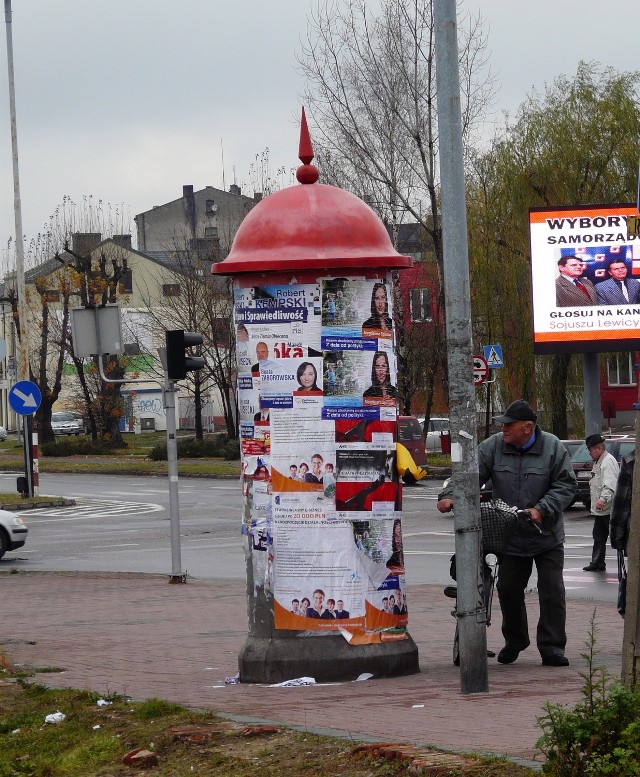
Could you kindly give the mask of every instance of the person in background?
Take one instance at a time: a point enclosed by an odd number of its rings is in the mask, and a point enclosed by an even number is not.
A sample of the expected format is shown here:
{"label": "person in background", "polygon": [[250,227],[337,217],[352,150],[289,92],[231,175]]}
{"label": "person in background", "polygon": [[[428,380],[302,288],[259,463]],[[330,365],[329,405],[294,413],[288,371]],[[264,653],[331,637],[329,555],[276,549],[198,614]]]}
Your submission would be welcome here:
{"label": "person in background", "polygon": [[620,470],[612,503],[610,518],[610,528],[611,548],[626,553],[630,522],[634,465],[635,461],[635,451],[631,451],[622,458]]}
{"label": "person in background", "polygon": [[604,438],[597,433],[586,438],[586,443],[589,454],[594,462],[591,475],[590,486],[590,510],[594,520],[592,533],[593,539],[593,545],[591,562],[582,569],[589,572],[606,570],[605,558],[612,502],[615,491],[619,473],[619,466],[614,456],[606,451]]}

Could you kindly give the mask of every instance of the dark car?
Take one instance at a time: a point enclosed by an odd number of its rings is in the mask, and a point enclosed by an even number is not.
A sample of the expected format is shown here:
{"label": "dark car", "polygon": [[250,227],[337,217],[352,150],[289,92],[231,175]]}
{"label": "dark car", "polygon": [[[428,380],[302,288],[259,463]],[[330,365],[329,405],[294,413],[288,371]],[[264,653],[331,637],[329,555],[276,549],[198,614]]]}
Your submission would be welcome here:
{"label": "dark car", "polygon": [[[572,458],[572,464],[578,485],[578,492],[577,501],[582,502],[588,510],[590,508],[590,487],[591,473],[594,463],[590,456],[584,441]],[[605,439],[605,449],[614,456],[619,464],[623,456],[635,449],[635,438],[628,436]]]}

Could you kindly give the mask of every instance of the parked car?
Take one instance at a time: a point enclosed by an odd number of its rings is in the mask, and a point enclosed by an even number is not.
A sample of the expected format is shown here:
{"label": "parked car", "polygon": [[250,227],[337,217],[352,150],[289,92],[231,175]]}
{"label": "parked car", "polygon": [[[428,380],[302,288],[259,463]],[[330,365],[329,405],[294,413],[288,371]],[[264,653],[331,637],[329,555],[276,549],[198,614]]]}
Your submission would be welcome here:
{"label": "parked car", "polygon": [[[578,485],[578,490],[577,501],[582,502],[587,509],[590,509],[590,489],[589,485],[591,478],[591,473],[594,463],[589,454],[586,444],[582,442],[581,446],[573,456],[571,461]],[[623,456],[635,449],[635,438],[630,436],[605,438],[605,449],[614,456],[619,464]]]}
{"label": "parked car", "polygon": [[6,552],[16,550],[24,545],[28,534],[28,529],[23,519],[16,514],[5,510],[0,510],[0,560]]}
{"label": "parked car", "polygon": [[6,428],[2,426],[0,426],[0,441],[4,441],[7,439],[8,435]]}
{"label": "parked car", "polygon": [[[441,417],[431,417],[425,431],[425,441],[427,451],[441,452],[442,448],[441,438],[443,432],[449,432],[450,428],[450,423],[449,418]],[[424,417],[418,419],[424,429],[425,422]]]}
{"label": "parked car", "polygon": [[423,435],[422,427],[419,420],[416,416],[397,416],[397,440],[409,450],[414,461],[418,466],[425,467],[427,463],[427,452]]}
{"label": "parked car", "polygon": [[79,435],[85,432],[84,422],[81,414],[71,411],[60,411],[52,413],[51,422],[52,429],[55,435]]}
{"label": "parked car", "polygon": [[584,446],[584,441],[580,439],[572,439],[570,440],[561,440],[569,455],[571,459],[574,454]]}

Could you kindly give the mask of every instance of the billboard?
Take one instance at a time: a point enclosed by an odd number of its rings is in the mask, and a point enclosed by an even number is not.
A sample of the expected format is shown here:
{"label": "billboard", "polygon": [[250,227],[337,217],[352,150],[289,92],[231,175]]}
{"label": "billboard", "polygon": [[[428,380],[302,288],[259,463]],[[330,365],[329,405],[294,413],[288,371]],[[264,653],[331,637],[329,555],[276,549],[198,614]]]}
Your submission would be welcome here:
{"label": "billboard", "polygon": [[535,354],[627,351],[640,350],[640,238],[627,234],[627,217],[638,215],[637,205],[621,205],[533,208],[529,212],[532,277],[534,348]]}

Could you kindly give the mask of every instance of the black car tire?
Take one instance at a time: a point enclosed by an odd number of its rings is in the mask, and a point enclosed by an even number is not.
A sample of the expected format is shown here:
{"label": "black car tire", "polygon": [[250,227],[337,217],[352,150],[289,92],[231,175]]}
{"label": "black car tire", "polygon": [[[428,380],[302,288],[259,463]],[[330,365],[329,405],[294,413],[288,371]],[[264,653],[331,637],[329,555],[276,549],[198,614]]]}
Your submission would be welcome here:
{"label": "black car tire", "polygon": [[585,505],[586,510],[590,510],[591,506],[591,502],[590,499],[586,499],[583,501],[584,507]]}
{"label": "black car tire", "polygon": [[0,529],[0,560],[9,549],[9,539],[4,529]]}

